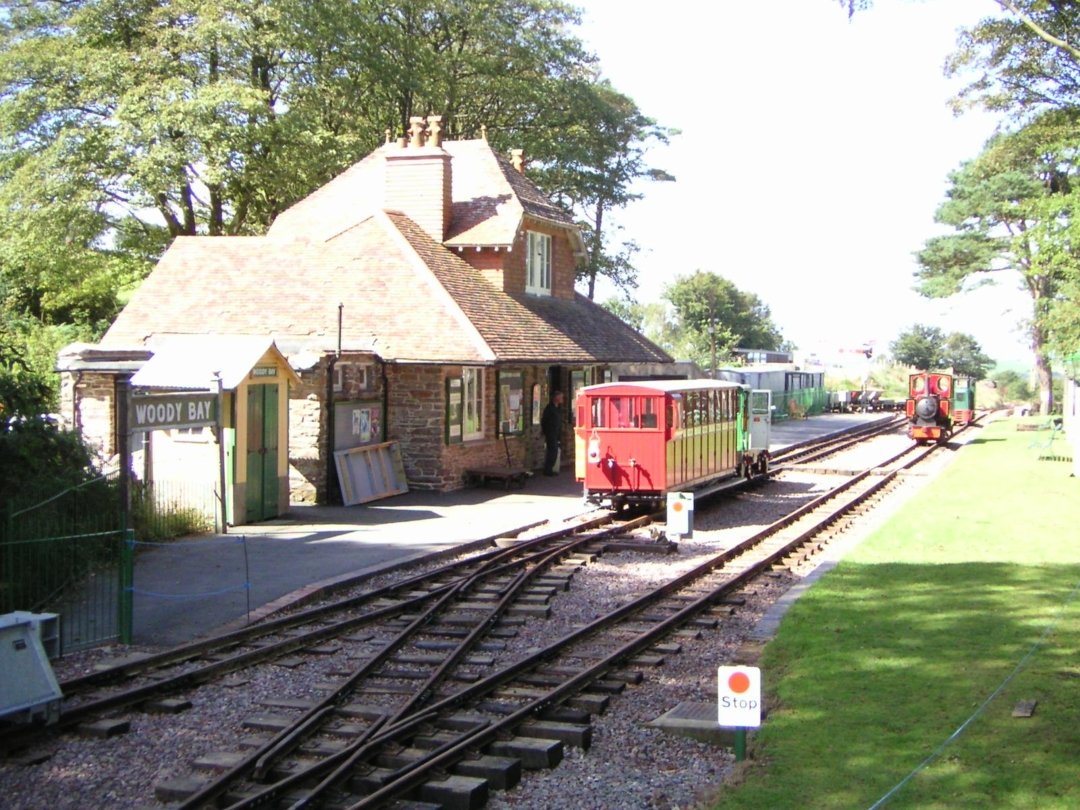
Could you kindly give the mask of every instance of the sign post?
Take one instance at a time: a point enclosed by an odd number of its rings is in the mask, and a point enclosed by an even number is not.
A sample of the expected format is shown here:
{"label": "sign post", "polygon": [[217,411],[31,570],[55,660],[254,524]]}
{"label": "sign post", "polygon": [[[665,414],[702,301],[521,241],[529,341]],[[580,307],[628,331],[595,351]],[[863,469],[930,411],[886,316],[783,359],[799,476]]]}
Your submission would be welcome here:
{"label": "sign post", "polygon": [[734,666],[718,667],[718,725],[735,728],[735,751],[736,761],[744,761],[746,753],[746,728],[759,728],[761,719],[761,682],[760,669],[756,667]]}
{"label": "sign post", "polygon": [[692,492],[667,492],[666,538],[671,541],[675,541],[682,537],[692,537],[693,526],[694,497]]}
{"label": "sign post", "polygon": [[131,396],[130,425],[132,431],[145,431],[159,429],[168,429],[215,426],[217,419],[218,391],[208,392],[173,394],[135,394]]}

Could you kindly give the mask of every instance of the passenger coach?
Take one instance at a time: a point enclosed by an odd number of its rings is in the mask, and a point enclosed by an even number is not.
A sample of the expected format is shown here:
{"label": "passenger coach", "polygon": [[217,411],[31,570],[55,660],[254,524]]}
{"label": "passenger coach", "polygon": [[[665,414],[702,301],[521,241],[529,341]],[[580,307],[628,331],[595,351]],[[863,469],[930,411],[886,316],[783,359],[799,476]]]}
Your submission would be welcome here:
{"label": "passenger coach", "polygon": [[953,406],[952,410],[953,426],[959,427],[969,424],[974,420],[976,407],[975,402],[976,379],[972,377],[955,376],[953,380]]}
{"label": "passenger coach", "polygon": [[591,502],[619,507],[636,503],[657,508],[668,492],[692,492],[703,496],[733,478],[767,472],[770,417],[770,391],[751,391],[746,385],[716,380],[668,380],[609,383],[582,388],[576,398],[576,478],[584,483],[585,497]]}

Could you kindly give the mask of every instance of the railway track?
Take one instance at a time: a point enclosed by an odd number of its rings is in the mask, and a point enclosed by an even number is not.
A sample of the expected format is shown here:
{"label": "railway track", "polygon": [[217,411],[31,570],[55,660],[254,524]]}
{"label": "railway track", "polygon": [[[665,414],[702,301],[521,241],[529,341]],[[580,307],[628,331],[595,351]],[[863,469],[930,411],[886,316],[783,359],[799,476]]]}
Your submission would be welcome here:
{"label": "railway track", "polygon": [[[708,612],[735,590],[793,556],[805,556],[811,540],[889,484],[899,470],[912,466],[938,448],[910,448],[877,468],[863,472],[753,536],[572,633],[470,685],[434,697],[420,713],[400,709],[392,714],[351,705],[347,716],[362,716],[367,724],[354,741],[336,749],[314,742],[305,747],[309,762],[290,761],[276,773],[263,754],[255,753],[181,803],[182,808],[279,806],[296,808],[317,806],[380,807],[409,796],[449,806],[481,807],[493,785],[504,788],[517,779],[514,763],[526,768],[554,767],[561,760],[563,745],[589,746],[589,714],[606,706],[607,696],[645,678],[635,667],[664,651],[655,648],[688,623],[717,621]],[[285,738],[296,751],[298,733],[291,725],[259,750],[272,752]],[[302,730],[310,712],[326,709],[325,701],[296,721]],[[256,773],[251,766],[260,756],[264,767]],[[277,778],[264,785],[261,780],[272,774]],[[310,763],[317,750],[325,756]]]}
{"label": "railway track", "polygon": [[617,522],[611,514],[596,514],[551,527],[533,537],[504,548],[496,548],[381,587],[234,631],[149,655],[142,655],[60,683],[63,698],[60,721],[46,730],[11,728],[0,733],[0,754],[25,748],[47,735],[68,730],[129,706],[157,707],[158,700],[253,666],[274,662],[395,619],[443,599],[481,572],[492,572],[496,576],[509,576],[517,569],[526,569],[550,554],[571,554],[574,548],[591,539],[623,533],[645,519]]}
{"label": "railway track", "polygon": [[[161,657],[88,677],[73,706],[95,705],[94,690],[142,677],[161,680],[165,659],[200,673],[179,672],[167,690],[182,690],[238,669],[293,653],[356,643],[366,645],[366,654],[355,654],[333,683],[320,684],[317,700],[281,699],[269,715],[252,718],[244,749],[211,756],[197,767],[215,769],[209,780],[203,770],[158,787],[158,798],[185,807],[382,807],[407,798],[447,807],[480,807],[492,789],[509,787],[521,777],[521,769],[555,767],[566,745],[589,746],[591,716],[603,711],[611,699],[660,661],[680,628],[721,621],[718,603],[758,575],[813,554],[823,532],[873,497],[899,473],[938,448],[911,448],[899,457],[858,474],[774,524],[585,625],[525,655],[506,649],[518,628],[542,622],[551,599],[564,599],[576,570],[607,550],[608,538],[632,530],[636,524],[568,530],[561,538],[530,539],[432,575],[412,578],[370,598],[355,597],[265,624],[260,635],[220,638],[163,653]],[[253,654],[259,647],[271,650],[270,658],[224,661]],[[143,704],[147,697],[138,692],[117,705]]]}

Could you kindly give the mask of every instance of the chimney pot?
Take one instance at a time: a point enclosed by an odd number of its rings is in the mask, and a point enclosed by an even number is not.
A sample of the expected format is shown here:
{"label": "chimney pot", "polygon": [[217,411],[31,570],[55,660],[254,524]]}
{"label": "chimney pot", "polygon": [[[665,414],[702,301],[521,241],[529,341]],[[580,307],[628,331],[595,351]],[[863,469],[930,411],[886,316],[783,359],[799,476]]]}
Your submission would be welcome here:
{"label": "chimney pot", "polygon": [[410,146],[415,147],[423,147],[425,144],[425,121],[423,117],[418,116],[410,117]]}
{"label": "chimney pot", "polygon": [[441,116],[432,116],[426,120],[422,117],[411,117],[409,131],[410,148],[406,148],[406,138],[400,139],[401,149],[387,150],[383,192],[383,206],[385,210],[401,211],[439,243],[445,241],[452,215],[452,156],[439,145],[442,135]]}
{"label": "chimney pot", "polygon": [[511,161],[514,168],[518,173],[524,175],[525,171],[524,149],[511,149]]}
{"label": "chimney pot", "polygon": [[442,127],[441,123],[442,119],[442,115],[429,115],[427,119],[429,136],[428,142],[431,147],[441,147],[442,143]]}

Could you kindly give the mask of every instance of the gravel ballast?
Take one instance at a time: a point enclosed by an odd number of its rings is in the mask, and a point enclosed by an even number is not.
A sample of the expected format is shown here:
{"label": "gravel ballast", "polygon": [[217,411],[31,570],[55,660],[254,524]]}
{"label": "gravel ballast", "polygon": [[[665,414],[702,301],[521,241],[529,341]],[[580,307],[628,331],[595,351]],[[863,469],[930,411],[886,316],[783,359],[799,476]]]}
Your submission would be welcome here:
{"label": "gravel ballast", "polygon": [[[572,807],[578,810],[697,808],[733,768],[730,750],[651,728],[648,723],[683,702],[716,702],[716,667],[730,662],[759,619],[799,577],[787,574],[769,577],[747,589],[744,602],[715,630],[703,630],[699,638],[681,638],[682,653],[666,656],[663,666],[644,670],[645,682],[627,688],[604,715],[593,718],[592,746],[586,753],[567,746],[562,763],[552,771],[529,773],[515,790],[491,793],[490,809]],[[246,684],[232,688],[213,683],[186,694],[193,708],[179,715],[130,714],[131,732],[103,740],[66,734],[47,744],[49,758],[38,764],[22,764],[17,760],[0,760],[0,805],[11,810],[84,810],[88,808],[165,808],[154,796],[155,785],[171,778],[192,775],[192,761],[214,751],[236,750],[244,718],[267,710],[260,702],[272,698],[313,698],[319,695],[312,686],[330,678],[342,662],[331,657],[306,664],[301,673],[269,664],[245,672]],[[526,622],[512,645],[521,649],[540,647],[572,626],[593,620],[606,608],[727,547],[826,490],[837,481],[832,476],[790,472],[782,480],[697,511],[693,538],[681,541],[677,555],[618,553],[605,555],[576,573],[569,593],[560,593],[552,602],[551,620]],[[852,543],[883,520],[888,511],[932,477],[934,469],[912,477],[864,522],[845,536]],[[55,664],[59,678],[71,677],[104,657],[135,653],[128,647],[63,658]],[[872,463],[888,450],[857,449],[835,464],[840,468]]]}

